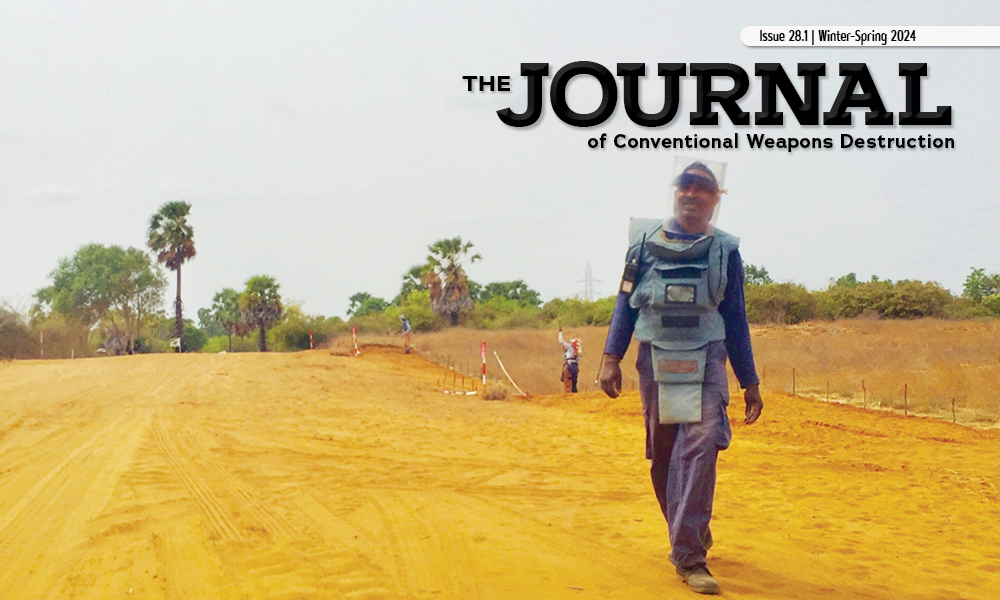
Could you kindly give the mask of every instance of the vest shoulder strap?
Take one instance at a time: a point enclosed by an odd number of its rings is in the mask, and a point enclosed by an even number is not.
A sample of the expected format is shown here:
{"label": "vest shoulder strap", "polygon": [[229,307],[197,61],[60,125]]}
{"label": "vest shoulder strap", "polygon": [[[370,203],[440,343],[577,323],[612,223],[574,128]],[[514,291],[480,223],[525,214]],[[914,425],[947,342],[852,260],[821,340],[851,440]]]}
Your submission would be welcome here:
{"label": "vest shoulder strap", "polygon": [[715,235],[723,241],[729,253],[733,250],[738,249],[740,238],[719,229],[715,229]]}

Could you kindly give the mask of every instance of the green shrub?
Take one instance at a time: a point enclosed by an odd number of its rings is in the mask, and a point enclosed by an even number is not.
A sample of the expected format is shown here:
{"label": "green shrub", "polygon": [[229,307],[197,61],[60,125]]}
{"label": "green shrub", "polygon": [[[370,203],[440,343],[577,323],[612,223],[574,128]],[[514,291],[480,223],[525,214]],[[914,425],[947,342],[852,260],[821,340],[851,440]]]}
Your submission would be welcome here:
{"label": "green shrub", "polygon": [[[253,352],[257,351],[257,337],[256,332],[247,336],[233,336],[232,340],[233,348],[233,352]],[[229,337],[225,335],[209,337],[200,351],[207,353],[215,353],[228,351],[229,345]]]}
{"label": "green shrub", "polygon": [[959,320],[978,319],[988,318],[996,316],[991,314],[990,310],[981,303],[968,298],[960,297],[954,299],[945,306],[944,310],[946,318]]}
{"label": "green shrub", "polygon": [[40,314],[34,314],[29,328],[34,350],[30,357],[39,356],[39,337],[40,331],[44,331],[44,352],[45,358],[64,358],[94,356],[100,344],[99,335],[90,335],[86,326],[68,320],[58,313],[52,313],[42,318]]}
{"label": "green shrub", "polygon": [[501,296],[494,296],[485,302],[478,302],[474,305],[473,314],[473,327],[480,329],[494,330],[520,328],[540,328],[546,325],[543,311],[538,308],[523,305],[517,300],[505,298]]}
{"label": "green shrub", "polygon": [[415,331],[429,331],[439,329],[445,324],[445,320],[434,313],[431,307],[429,290],[414,290],[404,299],[399,307],[393,307],[387,311],[398,319],[399,315],[405,315]]}
{"label": "green shrub", "polygon": [[[135,353],[155,353],[176,352],[169,344],[176,332],[176,326],[174,318],[160,315],[159,319],[140,334],[135,343]],[[182,341],[184,352],[200,352],[209,338],[202,329],[196,326],[192,320],[185,318]]]}
{"label": "green shrub", "polygon": [[207,335],[199,328],[192,326],[185,326],[183,333],[183,346],[185,352],[197,352],[201,351],[208,339]]}
{"label": "green shrub", "polygon": [[1000,293],[996,293],[985,297],[981,300],[981,305],[989,316],[1000,316]]}
{"label": "green shrub", "polygon": [[0,359],[6,360],[32,358],[39,356],[39,344],[37,338],[24,321],[16,312],[0,309]]}
{"label": "green shrub", "polygon": [[344,331],[349,332],[352,326],[356,327],[359,333],[382,335],[390,335],[402,332],[400,316],[405,315],[415,331],[430,331],[440,329],[450,324],[450,320],[444,317],[436,315],[431,308],[429,291],[417,289],[413,291],[402,301],[400,306],[388,305],[382,311],[363,314],[354,316],[346,323]]}
{"label": "green shrub", "polygon": [[[956,313],[956,309],[951,308],[955,301],[951,293],[935,282],[924,282],[912,280],[902,280],[897,282],[872,280],[868,282],[845,285],[832,284],[828,289],[815,294],[818,301],[819,316],[826,319],[856,318],[868,314],[873,314],[883,318],[904,318],[943,317]],[[972,306],[963,304],[957,310],[966,314],[976,311]]]}
{"label": "green shrub", "polygon": [[817,314],[817,300],[803,285],[788,283],[770,283],[761,285],[746,285],[745,290],[746,309],[748,321],[754,323],[792,324],[815,318]]}
{"label": "green shrub", "polygon": [[564,326],[583,326],[588,325],[605,326],[610,324],[617,299],[616,295],[592,301],[581,300],[576,298],[564,299],[555,298],[542,306],[543,317],[549,325],[559,323]]}
{"label": "green shrub", "polygon": [[298,305],[287,305],[281,320],[268,331],[268,345],[277,351],[289,351],[310,349],[309,332],[312,331],[314,347],[317,347],[349,329],[341,318],[335,317],[327,318],[322,316],[306,315]]}

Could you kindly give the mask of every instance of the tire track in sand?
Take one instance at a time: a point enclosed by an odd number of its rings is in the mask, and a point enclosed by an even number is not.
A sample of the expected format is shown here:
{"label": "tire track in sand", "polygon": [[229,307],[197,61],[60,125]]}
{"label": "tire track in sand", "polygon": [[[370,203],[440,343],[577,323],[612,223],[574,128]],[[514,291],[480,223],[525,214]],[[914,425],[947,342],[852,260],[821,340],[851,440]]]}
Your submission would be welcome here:
{"label": "tire track in sand", "polygon": [[374,506],[381,515],[391,547],[400,583],[405,585],[406,595],[416,597],[483,598],[476,574],[479,570],[472,560],[474,554],[465,537],[453,529],[447,518],[432,518],[424,513],[426,508],[433,508],[436,499],[432,498],[429,503],[419,501],[419,492],[393,490],[382,488],[373,499]]}
{"label": "tire track in sand", "polygon": [[243,540],[244,536],[224,504],[212,491],[206,482],[195,470],[192,464],[181,456],[176,443],[158,418],[154,418],[152,426],[152,434],[157,447],[166,459],[205,519],[210,530],[218,539],[230,541]]}
{"label": "tire track in sand", "polygon": [[[101,499],[131,454],[128,450],[143,428],[135,423],[124,424],[130,414],[122,414],[89,437],[72,451],[62,457],[53,452],[28,470],[35,482],[0,517],[0,585],[0,589],[22,589],[27,586],[38,591],[40,598],[54,583],[54,577],[47,570],[51,548],[65,548],[64,538],[75,535],[106,504]],[[20,490],[18,486],[6,485],[4,489],[9,499]]]}
{"label": "tire track in sand", "polygon": [[[213,556],[205,560],[217,565],[223,581],[229,581],[230,593],[273,598],[327,597],[386,598],[387,590],[379,584],[380,578],[366,577],[364,559],[339,547],[332,548],[311,536],[307,536],[277,509],[269,505],[245,482],[238,477],[198,439],[204,431],[163,418],[156,418],[152,429],[156,446],[196,507],[208,530],[208,546],[192,548],[177,529],[167,529],[156,543],[157,557],[172,583],[170,589],[182,597],[188,597],[187,592],[197,589],[198,583],[185,569],[185,555],[210,549]],[[331,596],[331,589],[340,592]]]}
{"label": "tire track in sand", "polygon": [[[302,494],[294,501],[297,507],[316,527],[325,549],[317,556],[331,565],[330,572],[336,576],[337,586],[347,598],[358,599],[370,598],[386,599],[404,597],[393,583],[393,576],[380,566],[391,561],[391,549],[361,528],[351,524],[342,515],[342,511],[334,511],[317,501],[313,494]],[[343,503],[337,503],[338,508]]]}
{"label": "tire track in sand", "polygon": [[218,461],[213,459],[211,452],[198,443],[189,428],[177,427],[175,439],[179,448],[183,450],[189,461],[196,463],[211,476],[212,481],[221,483],[225,492],[236,500],[242,510],[240,514],[246,514],[252,522],[248,524],[248,528],[259,533],[263,533],[280,540],[288,540],[300,537],[300,533],[286,517],[260,499],[249,486]]}

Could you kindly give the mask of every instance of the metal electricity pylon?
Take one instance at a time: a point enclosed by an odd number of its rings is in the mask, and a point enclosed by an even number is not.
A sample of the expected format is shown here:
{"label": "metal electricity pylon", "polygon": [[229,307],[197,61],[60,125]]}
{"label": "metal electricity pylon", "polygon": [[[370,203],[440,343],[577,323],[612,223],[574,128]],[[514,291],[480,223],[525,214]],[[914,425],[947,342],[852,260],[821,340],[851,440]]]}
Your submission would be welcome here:
{"label": "metal electricity pylon", "polygon": [[583,296],[585,300],[589,302],[594,300],[594,288],[593,284],[596,282],[600,284],[600,280],[593,279],[591,265],[589,261],[586,262],[585,276],[583,280],[579,280],[575,283],[584,283],[584,289]]}

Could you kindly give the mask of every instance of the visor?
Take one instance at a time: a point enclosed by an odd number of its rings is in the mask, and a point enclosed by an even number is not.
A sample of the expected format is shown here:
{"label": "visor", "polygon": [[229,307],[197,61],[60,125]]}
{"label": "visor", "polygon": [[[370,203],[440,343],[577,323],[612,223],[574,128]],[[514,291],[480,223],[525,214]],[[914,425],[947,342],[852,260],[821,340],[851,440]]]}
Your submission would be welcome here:
{"label": "visor", "polygon": [[682,233],[704,233],[715,227],[721,203],[721,195],[726,193],[725,182],[727,164],[723,162],[679,156],[675,156],[674,160],[666,214],[664,220],[664,230]]}
{"label": "visor", "polygon": [[713,193],[718,192],[719,188],[716,181],[699,173],[696,169],[691,171],[682,173],[676,177],[673,183],[676,187],[682,190],[688,190],[693,188],[700,189]]}

